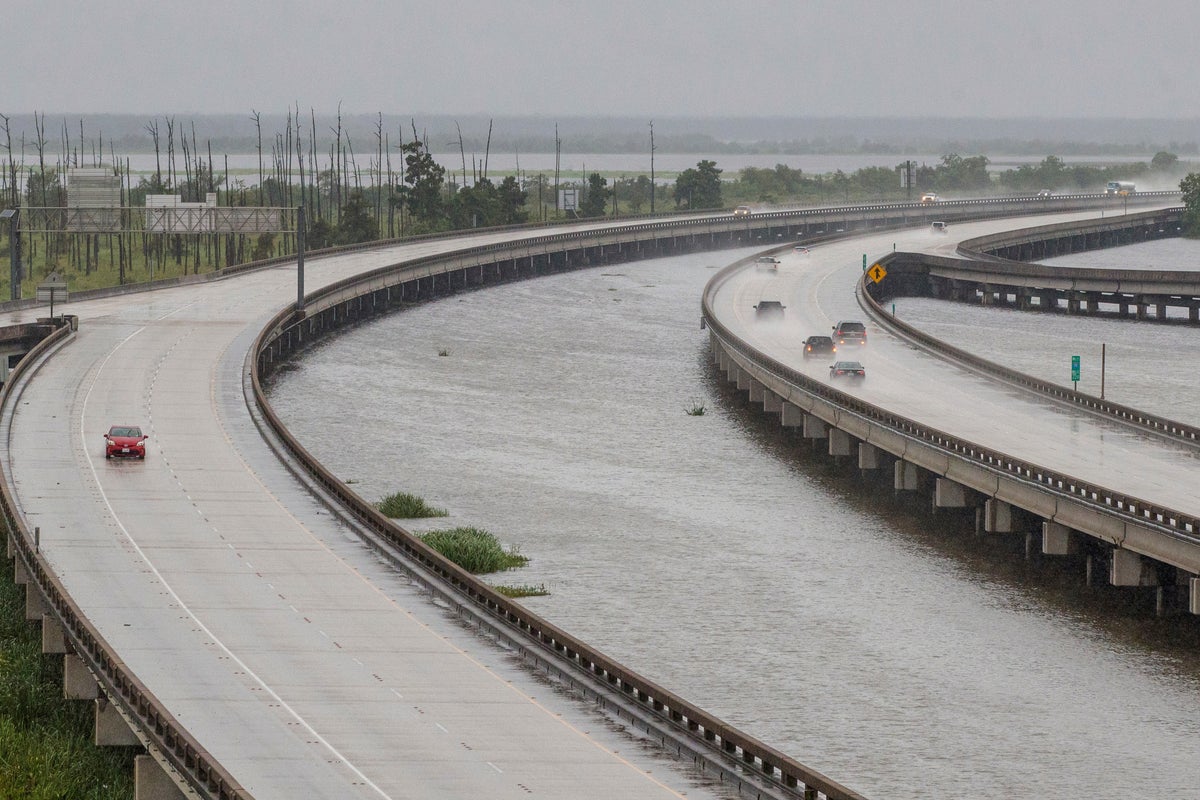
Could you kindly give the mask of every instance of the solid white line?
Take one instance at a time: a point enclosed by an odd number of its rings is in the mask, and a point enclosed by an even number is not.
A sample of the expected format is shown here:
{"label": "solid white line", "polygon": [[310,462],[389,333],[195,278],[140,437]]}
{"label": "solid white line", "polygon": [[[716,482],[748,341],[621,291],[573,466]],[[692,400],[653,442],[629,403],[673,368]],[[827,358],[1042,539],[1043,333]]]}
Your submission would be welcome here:
{"label": "solid white line", "polygon": [[[101,497],[113,520],[134,549],[172,598],[204,634],[293,718],[317,741],[367,786],[388,800],[394,800],[372,781],[343,754],[321,735],[293,708],[210,630],[180,597],[136,541],[115,512],[99,478],[92,456],[88,454],[87,462]],[[90,397],[101,373],[109,361],[122,346],[147,328],[143,326],[118,343],[99,365],[83,398],[79,427],[80,441],[87,441],[83,426]],[[186,305],[159,318],[163,319],[187,307]]]}
{"label": "solid white line", "polygon": [[503,770],[493,763],[488,760],[487,765],[494,769],[498,773],[503,774]]}

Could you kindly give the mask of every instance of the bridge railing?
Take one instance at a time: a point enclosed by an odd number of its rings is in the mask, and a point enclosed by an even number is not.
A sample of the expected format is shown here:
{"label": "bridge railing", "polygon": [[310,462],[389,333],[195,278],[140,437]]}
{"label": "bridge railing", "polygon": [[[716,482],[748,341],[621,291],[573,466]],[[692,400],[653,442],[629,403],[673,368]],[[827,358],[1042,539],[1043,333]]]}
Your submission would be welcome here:
{"label": "bridge railing", "polygon": [[[250,800],[254,799],[188,731],[126,665],[72,597],[40,551],[37,540],[20,513],[11,491],[9,479],[0,481],[0,509],[19,558],[50,611],[61,624],[65,636],[75,654],[83,661],[110,700],[116,702],[137,727],[139,736],[155,748],[202,796],[216,800]],[[63,325],[39,343],[13,368],[0,394],[0,413],[11,414],[24,380],[35,371],[43,358],[74,335],[69,325]]]}
{"label": "bridge railing", "polygon": [[932,446],[951,455],[1042,488],[1046,492],[1068,498],[1118,518],[1153,528],[1164,534],[1190,542],[1200,542],[1200,518],[1121,492],[1080,479],[978,444],[894,413],[836,389],[766,355],[735,334],[721,322],[712,309],[712,297],[722,284],[743,266],[737,263],[716,274],[706,287],[702,302],[702,313],[706,324],[725,347],[766,372],[781,379],[799,391],[830,403],[871,423]]}

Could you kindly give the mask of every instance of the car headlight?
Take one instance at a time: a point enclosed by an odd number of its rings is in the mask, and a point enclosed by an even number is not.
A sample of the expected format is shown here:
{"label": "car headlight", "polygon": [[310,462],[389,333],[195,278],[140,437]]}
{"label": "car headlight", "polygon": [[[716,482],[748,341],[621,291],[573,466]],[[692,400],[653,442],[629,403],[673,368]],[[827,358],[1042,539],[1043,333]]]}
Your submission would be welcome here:
{"label": "car headlight", "polygon": [[110,446],[115,446],[115,442],[114,441],[110,439],[106,439],[106,445]]}

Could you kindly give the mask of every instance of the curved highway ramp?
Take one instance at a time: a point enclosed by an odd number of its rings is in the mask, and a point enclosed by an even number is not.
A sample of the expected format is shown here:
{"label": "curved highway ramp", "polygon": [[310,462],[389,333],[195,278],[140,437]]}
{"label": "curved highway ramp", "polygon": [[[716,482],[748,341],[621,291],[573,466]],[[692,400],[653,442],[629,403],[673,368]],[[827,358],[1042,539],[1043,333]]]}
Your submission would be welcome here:
{"label": "curved highway ramp", "polygon": [[[298,483],[263,440],[246,406],[242,381],[246,352],[268,317],[295,296],[295,268],[274,268],[228,280],[72,304],[64,310],[81,319],[76,339],[41,364],[4,420],[8,479],[19,510],[39,532],[41,553],[121,658],[250,796],[257,798],[576,798],[725,796],[696,770],[685,769],[527,669],[512,654],[481,641],[384,561]],[[313,288],[371,268],[462,244],[422,243],[310,261],[305,281]],[[113,424],[140,424],[150,436],[146,460],[105,460],[102,434]],[[354,386],[330,385],[329,395],[353,393]]]}

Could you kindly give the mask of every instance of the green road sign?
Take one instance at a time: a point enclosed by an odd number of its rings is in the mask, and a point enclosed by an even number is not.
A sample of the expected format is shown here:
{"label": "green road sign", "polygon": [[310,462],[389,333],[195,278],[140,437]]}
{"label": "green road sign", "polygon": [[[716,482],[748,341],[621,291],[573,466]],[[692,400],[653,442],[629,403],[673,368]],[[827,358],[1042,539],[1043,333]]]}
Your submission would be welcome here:
{"label": "green road sign", "polygon": [[1072,374],[1070,379],[1074,382],[1078,382],[1080,378],[1080,356],[1074,354],[1071,358],[1071,368]]}

